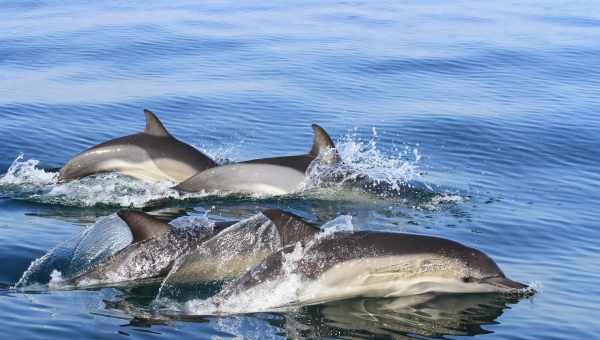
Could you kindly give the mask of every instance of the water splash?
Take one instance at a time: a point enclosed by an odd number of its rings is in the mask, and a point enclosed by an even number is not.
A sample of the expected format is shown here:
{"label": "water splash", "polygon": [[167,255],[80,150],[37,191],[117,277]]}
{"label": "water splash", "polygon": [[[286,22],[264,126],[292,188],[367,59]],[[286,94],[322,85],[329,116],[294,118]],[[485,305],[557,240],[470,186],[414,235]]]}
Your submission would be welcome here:
{"label": "water splash", "polygon": [[50,280],[48,284],[49,288],[52,289],[58,289],[62,288],[64,284],[64,280],[63,276],[61,272],[57,270],[53,270],[50,275]]}
{"label": "water splash", "polygon": [[[176,183],[166,181],[160,182],[148,182],[116,173],[105,173],[63,183],[59,182],[57,173],[48,171],[39,167],[39,161],[32,159],[26,161],[21,153],[13,162],[7,172],[0,179],[0,193],[12,198],[29,200],[42,203],[84,207],[101,206],[143,207],[150,203],[172,200],[199,199],[215,196],[227,196],[229,193],[215,192],[183,193],[171,189]],[[436,194],[422,180],[422,174],[419,169],[421,157],[418,145],[414,147],[405,146],[392,148],[385,153],[379,146],[377,132],[374,128],[371,139],[363,139],[355,133],[346,135],[338,141],[336,149],[342,161],[339,165],[331,166],[315,162],[308,171],[307,179],[299,188],[298,192],[314,192],[318,195],[322,195],[332,189],[335,193],[348,186],[353,190],[357,188],[368,193],[374,193],[383,198],[397,198],[419,200],[425,195],[429,199]],[[232,146],[204,151],[222,164],[232,163],[232,156],[237,153],[239,145]],[[250,195],[261,200],[266,195]],[[433,206],[440,202],[427,201]],[[444,203],[453,203],[445,199]],[[461,199],[455,199],[458,204]]]}
{"label": "water splash", "polygon": [[132,236],[126,224],[115,214],[100,218],[94,225],[87,228],[74,238],[63,242],[51,249],[45,254],[32,262],[16,284],[14,288],[30,290],[34,287],[40,287],[54,289],[61,289],[63,282],[62,277],[69,277],[90,267],[110,256],[131,243]]}
{"label": "water splash", "polygon": [[163,311],[167,310],[171,313],[180,313],[196,315],[235,314],[280,310],[298,298],[297,293],[305,284],[301,274],[297,272],[297,266],[307,250],[321,239],[332,235],[337,232],[354,231],[355,227],[352,223],[352,217],[348,215],[342,215],[324,224],[321,228],[323,232],[314,240],[304,246],[298,242],[292,252],[283,254],[283,261],[280,272],[274,279],[262,283],[247,290],[237,292],[230,294],[234,289],[233,283],[225,287],[222,292],[207,299],[192,299],[181,303],[162,297],[158,299],[156,305],[160,307]]}
{"label": "water splash", "polygon": [[352,222],[352,215],[341,215],[332,220],[328,221],[319,228],[323,231],[317,235],[319,239],[328,237],[335,233],[342,232],[351,232],[355,231],[355,227]]}
{"label": "water splash", "polygon": [[132,207],[142,207],[152,201],[166,199],[178,199],[182,198],[179,193],[171,188],[176,183],[166,182],[148,182],[115,173],[105,173],[63,183],[58,182],[58,173],[47,171],[39,167],[39,161],[32,159],[26,161],[21,153],[13,162],[6,173],[0,179],[0,191],[13,198],[29,200],[42,203],[89,207],[89,206],[102,205]]}
{"label": "water splash", "polygon": [[384,153],[378,145],[379,135],[374,127],[371,139],[366,140],[358,136],[356,132],[346,135],[336,143],[336,149],[341,160],[339,164],[333,167],[314,162],[309,170],[307,181],[303,184],[305,188],[340,187],[346,185],[357,186],[368,191],[374,191],[379,193],[400,192],[406,189],[406,186],[421,178],[422,174],[419,169],[419,164],[421,160],[421,156],[418,145],[414,147],[405,146],[391,148],[391,153]]}
{"label": "water splash", "polygon": [[34,159],[28,160],[24,160],[24,154],[19,154],[10,166],[6,173],[0,179],[0,188],[24,186],[28,189],[45,186],[56,183],[58,177],[58,173],[47,172],[43,169],[38,168],[39,161]]}
{"label": "water splash", "polygon": [[255,287],[227,296],[227,292],[229,288],[226,287],[221,293],[204,300],[200,299],[193,299],[180,304],[169,301],[166,306],[169,306],[171,312],[176,311],[191,315],[224,315],[249,313],[281,310],[281,306],[285,305],[297,299],[297,293],[304,284],[301,274],[296,272],[298,262],[304,254],[305,249],[302,245],[298,243],[292,252],[283,255],[283,263],[280,273],[275,279],[263,282]]}

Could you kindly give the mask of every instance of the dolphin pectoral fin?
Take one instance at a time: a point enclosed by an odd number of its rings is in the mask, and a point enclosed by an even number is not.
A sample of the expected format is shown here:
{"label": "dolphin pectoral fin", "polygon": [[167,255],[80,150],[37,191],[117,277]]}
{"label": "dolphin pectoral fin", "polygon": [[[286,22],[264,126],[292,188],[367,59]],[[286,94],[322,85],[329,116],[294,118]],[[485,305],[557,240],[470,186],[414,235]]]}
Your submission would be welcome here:
{"label": "dolphin pectoral fin", "polygon": [[120,210],[117,214],[129,227],[133,237],[133,243],[156,237],[164,234],[170,231],[172,227],[167,223],[162,221],[143,212],[127,210]]}
{"label": "dolphin pectoral fin", "polygon": [[147,134],[159,137],[169,137],[171,136],[162,123],[154,113],[147,109],[143,109],[146,117],[146,125],[144,133]]}
{"label": "dolphin pectoral fin", "polygon": [[281,246],[285,247],[289,245],[293,245],[299,242],[304,242],[313,238],[316,234],[320,232],[319,228],[307,222],[300,217],[290,213],[277,209],[264,209],[261,213],[274,223],[278,230],[281,240]]}
{"label": "dolphin pectoral fin", "polygon": [[335,146],[332,140],[326,131],[320,126],[316,124],[312,124],[314,135],[314,139],[312,147],[309,153],[311,156],[316,157],[322,156],[322,160],[324,163],[332,165],[337,163],[338,159],[337,153],[335,150]]}

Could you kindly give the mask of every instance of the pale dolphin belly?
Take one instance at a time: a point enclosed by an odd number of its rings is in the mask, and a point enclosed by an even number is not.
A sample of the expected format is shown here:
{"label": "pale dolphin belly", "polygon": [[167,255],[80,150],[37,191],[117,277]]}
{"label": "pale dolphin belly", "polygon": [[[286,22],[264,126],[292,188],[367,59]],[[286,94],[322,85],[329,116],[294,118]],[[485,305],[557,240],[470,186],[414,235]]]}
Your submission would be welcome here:
{"label": "pale dolphin belly", "polygon": [[144,180],[155,181],[166,181],[181,182],[198,172],[214,166],[214,162],[192,147],[172,138],[151,136],[142,134],[123,137],[100,144],[81,153],[68,161],[60,171],[60,179],[76,179],[103,172],[117,172]]}
{"label": "pale dolphin belly", "polygon": [[171,180],[175,179],[160,169],[150,157],[147,151],[140,147],[133,145],[111,145],[109,146],[95,148],[86,151],[78,155],[69,161],[61,170],[61,177],[67,179],[84,177],[98,173],[117,172],[144,180],[158,181]]}
{"label": "pale dolphin belly", "polygon": [[301,185],[305,180],[305,173],[299,171],[293,168],[271,164],[249,163],[239,163],[216,167],[206,170],[179,184],[175,189],[187,192],[224,192],[245,193],[275,195],[287,194],[301,189]]}
{"label": "pale dolphin belly", "polygon": [[430,293],[480,293],[500,291],[489,286],[483,285],[465,284],[460,280],[471,270],[453,259],[441,257],[435,254],[420,254],[419,255],[389,256],[371,258],[357,259],[340,263],[325,271],[314,280],[309,280],[298,292],[298,302],[304,304],[313,304],[350,298],[361,297],[392,297],[409,296]]}

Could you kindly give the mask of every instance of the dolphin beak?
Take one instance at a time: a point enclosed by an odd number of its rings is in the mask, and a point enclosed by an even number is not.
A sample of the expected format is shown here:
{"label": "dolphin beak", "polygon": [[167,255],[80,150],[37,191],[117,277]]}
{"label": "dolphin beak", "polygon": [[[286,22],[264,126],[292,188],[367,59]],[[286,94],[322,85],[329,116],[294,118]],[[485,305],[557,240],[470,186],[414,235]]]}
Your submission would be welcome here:
{"label": "dolphin beak", "polygon": [[514,281],[504,277],[494,277],[486,279],[483,282],[491,284],[500,288],[507,289],[523,289],[528,288],[528,286],[524,284]]}

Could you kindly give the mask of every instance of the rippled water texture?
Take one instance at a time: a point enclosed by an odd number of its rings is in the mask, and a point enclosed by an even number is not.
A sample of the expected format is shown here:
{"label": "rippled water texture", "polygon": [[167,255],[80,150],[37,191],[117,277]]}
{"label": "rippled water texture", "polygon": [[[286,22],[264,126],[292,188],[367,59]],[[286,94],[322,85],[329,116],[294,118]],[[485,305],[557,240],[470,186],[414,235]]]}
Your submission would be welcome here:
{"label": "rippled water texture", "polygon": [[[598,229],[600,168],[600,5],[590,1],[532,1],[527,4],[456,1],[362,2],[157,2],[7,1],[0,2],[0,174],[0,328],[6,338],[99,338],[123,335],[169,339],[241,336],[251,338],[306,337],[478,337],[484,339],[596,339],[600,331],[600,233]],[[80,239],[93,240],[98,248],[78,248],[78,254],[99,254],[128,240],[113,212],[131,205],[149,210],[183,208],[187,218],[247,218],[263,207],[284,207],[320,223],[343,215],[356,228],[443,236],[480,249],[495,259],[509,277],[534,285],[539,292],[532,298],[518,301],[489,296],[460,296],[351,300],[281,312],[202,317],[176,313],[157,313],[152,307],[159,285],[67,291],[53,290],[42,284],[25,291],[12,289],[34,261],[52,251],[68,259],[66,250]],[[342,158],[354,172],[370,176],[379,186],[374,189],[323,184],[319,175],[307,191],[279,197],[249,197],[210,195],[182,196],[170,189],[172,183],[144,183],[111,173],[65,184],[56,182],[56,170],[73,155],[96,143],[144,129],[143,108],[154,110],[172,134],[215,157],[220,163],[264,157],[305,153],[311,145],[311,123],[323,125],[338,145]],[[50,281],[53,268],[47,267],[35,281]],[[208,297],[220,288],[218,284],[204,287]]]}

